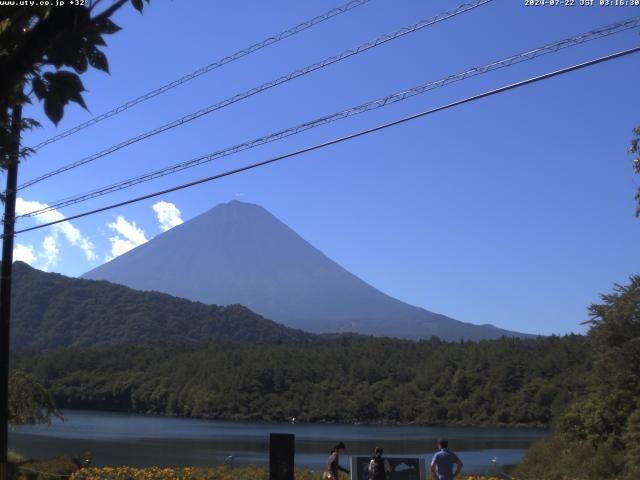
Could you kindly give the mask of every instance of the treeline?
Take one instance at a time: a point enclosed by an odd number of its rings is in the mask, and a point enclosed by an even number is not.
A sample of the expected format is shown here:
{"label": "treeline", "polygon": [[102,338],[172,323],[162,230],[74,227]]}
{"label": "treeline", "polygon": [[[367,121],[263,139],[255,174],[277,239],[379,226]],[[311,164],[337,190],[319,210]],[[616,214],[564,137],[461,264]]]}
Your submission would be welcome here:
{"label": "treeline", "polygon": [[17,353],[13,362],[14,367],[30,372],[52,393],[60,407],[109,410],[202,418],[262,421],[285,421],[293,417],[305,422],[337,422],[547,426],[568,404],[584,394],[586,376],[591,367],[588,343],[586,337],[574,335],[525,340],[513,339],[460,343],[444,343],[437,340],[415,342],[387,339],[348,340],[322,345],[262,345],[219,342],[184,346],[154,344],[86,349],[71,348],[40,354]]}
{"label": "treeline", "polygon": [[593,349],[593,369],[589,379],[586,394],[578,397],[557,420],[553,435],[547,440],[531,448],[517,472],[517,477],[529,480],[562,480],[566,479],[587,480],[615,479],[636,480],[640,479],[640,276],[634,276],[628,286],[617,286],[613,294],[603,295],[603,303],[590,306],[591,326],[588,337]]}

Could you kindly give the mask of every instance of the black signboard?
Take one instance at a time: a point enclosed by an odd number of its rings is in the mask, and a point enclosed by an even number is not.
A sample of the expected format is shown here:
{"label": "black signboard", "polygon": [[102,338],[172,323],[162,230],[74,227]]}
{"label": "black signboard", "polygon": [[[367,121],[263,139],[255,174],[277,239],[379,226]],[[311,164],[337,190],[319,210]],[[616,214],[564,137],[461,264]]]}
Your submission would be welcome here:
{"label": "black signboard", "polygon": [[270,436],[270,445],[269,480],[294,480],[294,466],[295,444],[295,436],[292,434],[284,434],[272,433]]}

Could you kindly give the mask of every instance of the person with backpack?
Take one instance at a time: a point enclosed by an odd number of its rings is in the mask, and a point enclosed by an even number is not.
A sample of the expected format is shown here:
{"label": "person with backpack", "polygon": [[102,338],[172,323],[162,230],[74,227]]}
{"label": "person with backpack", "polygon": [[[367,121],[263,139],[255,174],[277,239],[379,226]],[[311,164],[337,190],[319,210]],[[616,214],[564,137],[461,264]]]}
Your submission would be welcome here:
{"label": "person with backpack", "polygon": [[382,458],[383,451],[383,447],[376,447],[374,451],[374,455],[371,459],[369,463],[368,472],[368,480],[387,480],[387,473],[391,471],[390,465],[387,460]]}

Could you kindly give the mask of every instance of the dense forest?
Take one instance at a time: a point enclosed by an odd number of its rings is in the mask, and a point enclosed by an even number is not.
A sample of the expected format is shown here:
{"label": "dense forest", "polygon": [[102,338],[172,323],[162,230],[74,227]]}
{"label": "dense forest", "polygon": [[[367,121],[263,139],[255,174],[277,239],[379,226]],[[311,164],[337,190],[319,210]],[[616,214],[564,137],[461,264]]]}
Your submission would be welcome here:
{"label": "dense forest", "polygon": [[572,401],[582,396],[585,390],[585,378],[591,366],[587,341],[583,335],[534,339],[512,339],[459,343],[444,343],[436,339],[417,342],[387,339],[343,340],[331,344],[311,345],[263,345],[216,342],[196,345],[133,345],[87,349],[70,348],[46,353],[15,355],[14,367],[32,373],[54,396],[60,407],[99,409],[201,418],[270,421],[287,421],[291,416],[306,422],[338,422],[545,426]]}
{"label": "dense forest", "polygon": [[156,292],[143,292],[102,281],[93,281],[73,278],[37,270],[17,261],[14,265],[14,277],[12,311],[12,349],[46,350],[69,346],[90,346],[161,342],[199,342],[213,339],[265,343],[300,343],[319,342],[331,337],[323,337],[283,326],[265,318],[240,305],[224,307],[199,303]]}
{"label": "dense forest", "polygon": [[[204,305],[153,292],[140,292],[104,282],[84,281],[36,271],[25,265],[17,264],[14,338],[22,350],[13,352],[14,377],[47,400],[51,394],[59,406],[204,418],[263,421],[285,421],[293,417],[306,422],[415,423],[437,425],[553,426],[551,438],[532,447],[517,472],[518,478],[542,480],[587,479],[640,479],[640,279],[634,276],[628,286],[619,286],[599,304],[591,306],[591,327],[588,335],[450,343],[435,338],[418,342],[351,336],[318,336],[280,326],[240,306],[222,307]],[[17,409],[17,417],[32,422],[31,412]]]}

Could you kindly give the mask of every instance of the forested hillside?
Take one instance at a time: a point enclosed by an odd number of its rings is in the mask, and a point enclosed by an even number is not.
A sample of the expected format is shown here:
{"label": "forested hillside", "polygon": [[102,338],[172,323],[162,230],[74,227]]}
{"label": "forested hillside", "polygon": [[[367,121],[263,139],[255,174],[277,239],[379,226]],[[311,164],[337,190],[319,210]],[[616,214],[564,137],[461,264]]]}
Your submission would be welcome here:
{"label": "forested hillside", "polygon": [[586,374],[591,367],[587,340],[582,335],[529,340],[515,339],[460,343],[444,343],[437,340],[414,342],[388,339],[348,340],[322,345],[255,345],[218,342],[184,346],[166,345],[124,346],[93,349],[66,349],[43,354],[23,353],[15,356],[14,367],[32,372],[53,394],[61,407],[111,410],[215,419],[282,421],[294,417],[306,422],[344,422],[546,426],[570,402],[584,394]]}
{"label": "forested hillside", "polygon": [[224,307],[199,303],[155,292],[143,292],[102,281],[89,281],[36,270],[21,262],[15,262],[12,310],[12,349],[46,350],[69,346],[90,346],[163,342],[178,343],[223,340],[282,343],[295,342],[303,343],[321,341],[318,336],[283,326],[265,318],[240,305]]}
{"label": "forested hillside", "polygon": [[594,366],[585,395],[578,396],[558,419],[553,435],[547,440],[533,447],[518,470],[518,478],[529,480],[558,480],[562,479],[597,480],[638,480],[640,476],[640,276],[634,276],[628,285],[616,287],[613,293],[603,296],[603,302],[590,307],[592,319],[588,337],[591,346]]}

